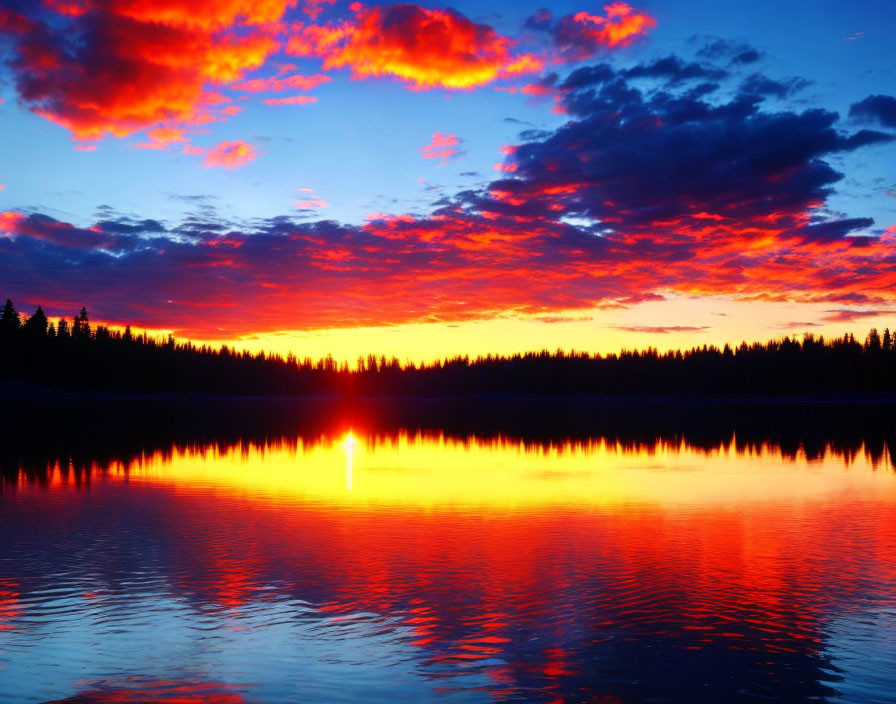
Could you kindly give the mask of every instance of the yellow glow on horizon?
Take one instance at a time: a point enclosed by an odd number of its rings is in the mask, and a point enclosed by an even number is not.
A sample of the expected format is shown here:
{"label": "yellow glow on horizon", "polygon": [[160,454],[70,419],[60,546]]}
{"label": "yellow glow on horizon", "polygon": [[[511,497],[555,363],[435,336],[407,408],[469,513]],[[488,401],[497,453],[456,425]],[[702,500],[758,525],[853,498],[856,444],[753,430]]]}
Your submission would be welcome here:
{"label": "yellow glow on horizon", "polygon": [[[764,342],[787,335],[799,337],[806,332],[831,338],[852,332],[861,340],[871,327],[896,329],[896,318],[872,317],[849,323],[827,321],[831,303],[793,303],[756,300],[748,301],[718,296],[690,297],[669,294],[664,300],[649,301],[624,308],[562,311],[552,314],[526,316],[507,313],[490,319],[347,328],[250,333],[234,338],[192,339],[197,345],[226,346],[239,350],[260,351],[318,360],[330,356],[353,367],[360,356],[373,355],[420,363],[456,356],[507,355],[545,349],[607,354],[626,349],[657,348],[660,352],[697,346]],[[150,337],[164,338],[177,330],[147,329]],[[144,330],[132,327],[134,335],[143,334]],[[655,328],[667,328],[668,332],[654,332]]]}

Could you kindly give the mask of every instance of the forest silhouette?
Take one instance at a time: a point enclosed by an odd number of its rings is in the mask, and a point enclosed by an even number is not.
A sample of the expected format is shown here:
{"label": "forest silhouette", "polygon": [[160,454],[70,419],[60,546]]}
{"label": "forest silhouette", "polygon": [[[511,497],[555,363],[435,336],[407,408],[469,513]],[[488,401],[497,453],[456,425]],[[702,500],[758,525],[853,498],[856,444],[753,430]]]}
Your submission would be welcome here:
{"label": "forest silhouette", "polygon": [[705,346],[660,353],[654,348],[603,355],[549,350],[507,356],[457,357],[421,364],[373,356],[359,357],[354,367],[328,357],[318,360],[243,351],[133,333],[129,326],[123,330],[91,325],[85,308],[71,320],[50,321],[39,306],[31,317],[22,317],[8,299],[0,315],[0,381],[35,388],[104,392],[290,396],[324,395],[447,396],[496,393],[628,395],[642,397],[770,397],[893,392],[896,388],[896,341],[890,331],[871,330],[861,343],[851,334],[828,340],[810,334],[730,347]]}

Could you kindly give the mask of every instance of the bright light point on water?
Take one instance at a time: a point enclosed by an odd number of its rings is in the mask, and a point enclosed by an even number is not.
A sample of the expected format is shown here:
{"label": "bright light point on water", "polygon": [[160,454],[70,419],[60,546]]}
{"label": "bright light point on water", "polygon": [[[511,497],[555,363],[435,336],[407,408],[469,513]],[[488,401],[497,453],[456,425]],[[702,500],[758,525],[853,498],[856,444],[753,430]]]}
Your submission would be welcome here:
{"label": "bright light point on water", "polygon": [[357,442],[351,430],[349,431],[343,444],[343,446],[346,452],[346,476],[347,490],[351,492],[353,485],[353,459],[354,449]]}

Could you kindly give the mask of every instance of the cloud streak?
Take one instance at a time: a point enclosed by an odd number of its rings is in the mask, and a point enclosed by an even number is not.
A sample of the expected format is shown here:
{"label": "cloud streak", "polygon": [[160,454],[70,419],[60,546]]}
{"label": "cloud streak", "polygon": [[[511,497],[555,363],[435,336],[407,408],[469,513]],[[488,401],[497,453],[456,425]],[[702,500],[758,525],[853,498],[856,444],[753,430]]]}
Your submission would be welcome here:
{"label": "cloud streak", "polygon": [[707,326],[657,326],[635,325],[629,326],[613,326],[613,329],[628,332],[654,334],[686,333],[701,332],[711,329]]}
{"label": "cloud streak", "polygon": [[457,136],[447,133],[436,132],[429,143],[419,149],[423,159],[437,159],[444,162],[455,157],[460,153],[459,149],[459,145],[461,141]]}

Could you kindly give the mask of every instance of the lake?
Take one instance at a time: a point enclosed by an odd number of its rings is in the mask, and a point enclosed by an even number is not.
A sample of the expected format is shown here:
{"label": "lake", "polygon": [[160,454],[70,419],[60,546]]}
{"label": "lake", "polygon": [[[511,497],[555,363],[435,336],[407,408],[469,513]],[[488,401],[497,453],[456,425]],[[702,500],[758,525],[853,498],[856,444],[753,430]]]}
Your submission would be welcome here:
{"label": "lake", "polygon": [[685,434],[644,437],[579,433],[569,438],[347,425],[330,416],[315,429],[270,438],[184,439],[121,450],[69,443],[69,451],[6,455],[0,506],[0,702],[223,704],[301,702],[896,702],[896,475],[887,446],[860,439],[850,443],[750,438],[733,432],[694,441]]}

